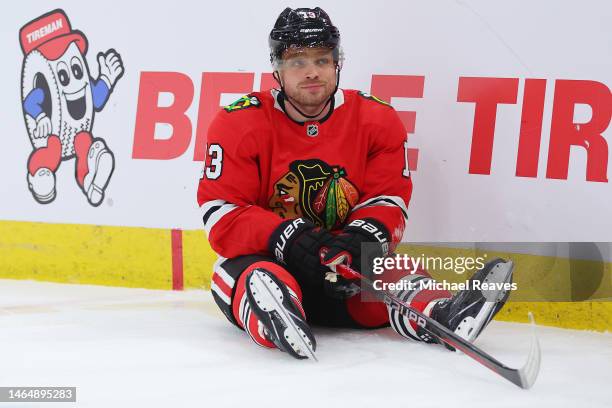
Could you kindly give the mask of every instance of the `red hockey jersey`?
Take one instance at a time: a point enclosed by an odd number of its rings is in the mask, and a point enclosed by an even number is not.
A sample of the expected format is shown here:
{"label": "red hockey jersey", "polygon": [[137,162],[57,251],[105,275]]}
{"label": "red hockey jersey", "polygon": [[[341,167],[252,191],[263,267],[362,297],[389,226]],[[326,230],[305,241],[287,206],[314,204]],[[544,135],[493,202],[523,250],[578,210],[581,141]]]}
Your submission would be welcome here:
{"label": "red hockey jersey", "polygon": [[316,224],[335,231],[356,218],[374,218],[386,226],[392,238],[392,247],[402,239],[412,187],[407,160],[406,132],[395,110],[385,102],[363,92],[339,89],[334,96],[331,113],[319,121],[300,123],[292,120],[283,110],[284,102],[278,91],[256,92],[243,97],[219,112],[211,124],[207,135],[206,158],[197,196],[211,247],[221,256],[227,258],[250,254],[267,254],[270,235],[284,219],[307,217]]}

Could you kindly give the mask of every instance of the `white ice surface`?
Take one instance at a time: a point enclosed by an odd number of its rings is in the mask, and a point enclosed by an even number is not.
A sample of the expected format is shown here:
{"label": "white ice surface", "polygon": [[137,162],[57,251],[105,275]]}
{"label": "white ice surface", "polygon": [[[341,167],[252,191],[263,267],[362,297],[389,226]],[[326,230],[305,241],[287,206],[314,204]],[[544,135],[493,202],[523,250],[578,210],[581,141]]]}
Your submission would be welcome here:
{"label": "white ice surface", "polygon": [[[314,329],[318,344],[317,355],[320,362],[298,361],[279,351],[263,349],[253,344],[246,334],[231,326],[217,308],[207,290],[178,292],[0,280],[0,386],[77,386],[77,403],[55,404],[43,406],[114,407],[281,407],[288,408],[309,407],[390,407],[612,407],[612,335],[543,327],[537,329],[542,348],[542,366],[539,379],[530,391],[521,390],[463,355],[448,352],[440,347],[411,343],[398,337],[389,329],[371,331]],[[529,349],[530,333],[528,325],[493,322],[476,343],[502,361],[512,366],[521,366]],[[13,406],[41,406],[21,403]]]}

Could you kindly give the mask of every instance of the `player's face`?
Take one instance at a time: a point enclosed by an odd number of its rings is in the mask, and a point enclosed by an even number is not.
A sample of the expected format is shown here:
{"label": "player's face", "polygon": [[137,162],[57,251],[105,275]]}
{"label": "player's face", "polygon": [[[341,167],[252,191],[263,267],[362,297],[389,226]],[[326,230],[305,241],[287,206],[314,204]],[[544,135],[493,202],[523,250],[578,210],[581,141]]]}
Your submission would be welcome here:
{"label": "player's face", "polygon": [[335,88],[336,84],[336,66],[334,62],[332,50],[328,48],[300,48],[287,50],[283,56],[282,63],[279,68],[279,72],[286,94],[291,98],[293,102],[298,104],[305,108],[315,109],[320,107],[327,102]]}

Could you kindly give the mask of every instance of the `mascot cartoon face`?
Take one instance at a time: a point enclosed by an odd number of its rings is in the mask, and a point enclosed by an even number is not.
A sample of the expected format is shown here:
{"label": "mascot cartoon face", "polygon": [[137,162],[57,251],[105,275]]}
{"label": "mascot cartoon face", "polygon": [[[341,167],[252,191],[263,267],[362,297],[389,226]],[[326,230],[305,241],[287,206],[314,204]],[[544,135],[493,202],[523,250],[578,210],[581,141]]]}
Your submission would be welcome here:
{"label": "mascot cartoon face", "polygon": [[76,125],[85,118],[91,123],[93,114],[92,103],[92,94],[89,84],[90,73],[82,55],[75,44],[71,43],[64,54],[57,60],[52,62],[52,66],[55,77],[59,83],[60,98],[62,106],[62,110],[69,121]]}

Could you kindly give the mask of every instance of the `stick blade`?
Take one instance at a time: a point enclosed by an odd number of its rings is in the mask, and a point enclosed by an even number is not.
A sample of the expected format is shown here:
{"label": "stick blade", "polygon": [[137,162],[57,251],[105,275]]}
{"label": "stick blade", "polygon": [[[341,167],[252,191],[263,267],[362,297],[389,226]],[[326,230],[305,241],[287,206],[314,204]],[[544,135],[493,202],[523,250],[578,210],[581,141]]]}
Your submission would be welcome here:
{"label": "stick blade", "polygon": [[520,382],[519,386],[524,389],[529,389],[534,385],[539,373],[541,361],[541,350],[538,338],[536,334],[536,329],[535,320],[533,314],[529,312],[529,319],[532,329],[532,338],[530,350],[527,360],[523,367],[519,369],[519,374]]}

